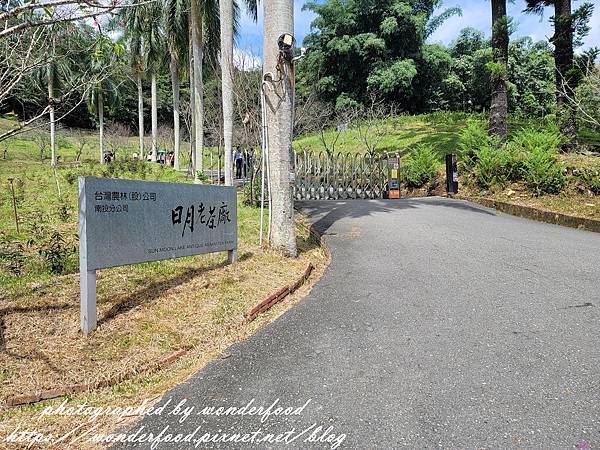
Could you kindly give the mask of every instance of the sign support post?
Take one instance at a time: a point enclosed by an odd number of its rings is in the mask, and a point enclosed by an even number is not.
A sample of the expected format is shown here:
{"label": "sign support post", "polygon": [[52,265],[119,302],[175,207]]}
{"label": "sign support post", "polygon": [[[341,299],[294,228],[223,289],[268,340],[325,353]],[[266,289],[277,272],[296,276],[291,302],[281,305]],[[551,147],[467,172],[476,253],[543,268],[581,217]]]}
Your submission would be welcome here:
{"label": "sign support post", "polygon": [[237,249],[233,249],[235,250],[228,250],[228,264],[232,264],[237,261],[238,256],[237,253]]}
{"label": "sign support post", "polygon": [[80,262],[80,326],[84,335],[87,335],[96,328],[97,322],[96,295],[96,269],[88,270],[87,219],[86,221],[87,208],[85,192],[85,177],[78,177],[78,204],[79,208],[78,217],[79,222]]}
{"label": "sign support post", "polygon": [[87,335],[96,328],[97,322],[96,299],[96,271],[94,270],[89,271],[82,268],[80,271],[80,293],[81,297],[80,308],[80,319],[81,329],[85,336]]}
{"label": "sign support post", "polygon": [[451,195],[458,193],[458,180],[457,159],[456,154],[448,154],[445,156],[446,168],[446,189],[447,193]]}

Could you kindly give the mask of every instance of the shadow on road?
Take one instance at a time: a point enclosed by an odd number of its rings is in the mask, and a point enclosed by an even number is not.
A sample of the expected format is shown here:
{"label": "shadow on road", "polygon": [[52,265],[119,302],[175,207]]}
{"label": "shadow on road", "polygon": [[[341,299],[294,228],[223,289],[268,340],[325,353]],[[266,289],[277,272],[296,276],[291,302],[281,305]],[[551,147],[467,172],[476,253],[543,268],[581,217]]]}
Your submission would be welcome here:
{"label": "shadow on road", "polygon": [[311,218],[318,218],[312,222],[312,227],[318,232],[323,234],[337,221],[344,218],[355,219],[375,214],[407,209],[415,209],[425,206],[436,206],[461,210],[494,216],[494,212],[468,203],[463,201],[438,197],[427,197],[423,198],[410,198],[395,200],[366,200],[360,199],[338,200],[325,200],[303,201],[296,203],[296,208]]}

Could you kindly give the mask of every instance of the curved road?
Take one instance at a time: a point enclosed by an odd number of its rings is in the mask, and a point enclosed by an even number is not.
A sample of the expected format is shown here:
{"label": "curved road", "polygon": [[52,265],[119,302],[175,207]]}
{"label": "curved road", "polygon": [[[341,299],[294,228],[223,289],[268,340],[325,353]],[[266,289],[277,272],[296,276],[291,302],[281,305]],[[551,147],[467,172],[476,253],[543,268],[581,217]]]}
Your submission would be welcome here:
{"label": "curved road", "polygon": [[[522,448],[543,449],[600,448],[600,235],[526,220],[456,200],[429,198],[382,201],[334,201],[304,202],[299,205],[325,237],[333,256],[331,266],[306,299],[253,337],[230,348],[231,357],[214,362],[166,395],[160,404],[170,401],[161,416],[149,416],[131,428],[159,433],[167,424],[169,433],[194,433],[193,440],[206,433],[252,435],[255,443],[200,444],[198,448],[336,448],[364,449],[419,448]],[[271,404],[279,399],[277,406],[299,408],[296,415],[250,414],[251,408]],[[201,409],[207,406],[241,407],[254,399],[244,414],[220,416]],[[168,413],[183,399],[195,408],[186,421]],[[192,444],[164,443],[155,448],[192,448]],[[288,433],[278,442],[264,433]]]}

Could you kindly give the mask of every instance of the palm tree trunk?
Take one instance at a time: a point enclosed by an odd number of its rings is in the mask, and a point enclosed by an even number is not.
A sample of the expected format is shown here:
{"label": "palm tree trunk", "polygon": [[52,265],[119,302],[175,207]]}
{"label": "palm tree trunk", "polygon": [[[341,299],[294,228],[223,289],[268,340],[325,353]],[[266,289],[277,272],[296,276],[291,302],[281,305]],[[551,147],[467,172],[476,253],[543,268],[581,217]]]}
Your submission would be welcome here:
{"label": "palm tree trunk", "polygon": [[195,118],[194,113],[195,109],[194,98],[194,76],[193,51],[191,43],[192,42],[191,35],[191,25],[190,28],[190,33],[189,62],[189,74],[190,96],[190,127],[189,131],[190,137],[190,164],[192,172],[192,176],[193,178],[196,168],[196,156],[195,133]]}
{"label": "palm tree trunk", "polygon": [[48,68],[47,84],[48,89],[49,109],[50,131],[51,162],[51,166],[54,167],[56,166],[56,159],[55,136],[55,117],[54,94],[54,80],[53,69],[50,64]]}
{"label": "palm tree trunk", "polygon": [[492,89],[492,94],[490,112],[490,120],[489,129],[491,134],[496,134],[503,142],[506,138],[507,130],[508,100],[507,87],[508,51],[509,38],[508,33],[508,25],[506,11],[506,0],[492,0],[492,30],[493,66],[491,83]]}
{"label": "palm tree trunk", "polygon": [[194,181],[199,182],[198,173],[203,171],[203,85],[202,72],[203,50],[203,36],[202,23],[203,21],[200,0],[191,0],[191,6],[192,38],[193,63],[194,107],[195,148],[195,162]]}
{"label": "palm tree trunk", "polygon": [[139,157],[143,162],[144,158],[144,122],[143,99],[142,74],[138,72],[136,82],[137,80],[138,98],[138,118],[139,140],[139,147],[140,153]]}
{"label": "palm tree trunk", "polygon": [[179,160],[180,146],[180,116],[179,105],[180,101],[179,96],[180,96],[179,92],[180,88],[179,83],[179,63],[176,57],[172,54],[170,67],[172,86],[173,108],[174,132],[174,166],[175,170],[179,170],[180,166]]}
{"label": "palm tree trunk", "polygon": [[571,11],[571,0],[555,0],[555,18],[554,22],[555,30],[555,34],[551,40],[555,47],[554,58],[555,56],[556,84],[557,116],[561,132],[567,137],[569,143],[565,148],[572,148],[577,142],[577,134],[576,111],[575,107],[569,102],[568,98],[573,98],[576,85],[576,77],[573,76],[573,63],[574,59],[572,22]]}
{"label": "palm tree trunk", "polygon": [[157,97],[156,74],[154,69],[151,74],[151,123],[152,129],[151,131],[152,161],[155,162],[157,161],[157,153],[158,151],[157,144]]}
{"label": "palm tree trunk", "polygon": [[292,140],[293,86],[293,69],[289,62],[288,70],[283,73],[277,67],[280,53],[277,44],[279,36],[285,33],[293,34],[293,0],[264,0],[264,13],[263,76],[270,72],[272,79],[282,79],[281,83],[274,83],[266,90],[266,121],[268,128],[269,165],[271,193],[271,200],[272,218],[270,242],[272,247],[290,256],[296,256],[297,252],[291,180],[291,160],[290,155]]}
{"label": "palm tree trunk", "polygon": [[221,53],[221,61],[223,124],[224,154],[225,186],[233,186],[232,148],[233,132],[233,0],[220,0],[219,4],[220,8]]}
{"label": "palm tree trunk", "polygon": [[99,120],[99,136],[100,158],[100,163],[104,163],[104,108],[103,93],[100,87],[97,96],[97,104]]}

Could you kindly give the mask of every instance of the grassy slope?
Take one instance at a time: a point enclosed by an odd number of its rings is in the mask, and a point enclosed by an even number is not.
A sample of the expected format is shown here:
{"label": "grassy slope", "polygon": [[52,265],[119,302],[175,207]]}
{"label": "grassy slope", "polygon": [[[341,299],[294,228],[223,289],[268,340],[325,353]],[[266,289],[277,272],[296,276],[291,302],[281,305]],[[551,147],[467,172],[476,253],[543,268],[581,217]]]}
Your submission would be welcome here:
{"label": "grassy slope", "polygon": [[[362,131],[368,134],[370,142],[377,142],[376,151],[398,152],[405,155],[417,144],[429,144],[433,146],[440,158],[447,153],[455,152],[458,141],[460,131],[465,125],[467,119],[470,115],[459,113],[435,113],[426,115],[410,116],[398,116],[375,122],[371,127],[366,122],[359,125]],[[356,126],[349,126],[348,131],[340,134],[336,144],[336,151],[348,151],[354,153],[361,153],[365,151],[365,145]],[[320,151],[324,150],[320,134],[314,134],[299,138],[294,141],[295,150],[303,150]],[[334,140],[337,134],[335,130],[329,129],[324,133],[326,142],[330,145]]]}
{"label": "grassy slope", "polygon": [[[348,131],[339,133],[335,147],[336,152],[340,151],[356,153],[366,153],[366,147],[360,131],[367,133],[369,141],[376,143],[376,151],[398,152],[403,156],[418,144],[424,144],[431,145],[442,161],[444,154],[457,152],[457,148],[460,133],[469,119],[486,120],[486,116],[482,114],[474,114],[455,112],[437,112],[428,114],[409,116],[402,115],[375,121],[370,125],[364,122],[348,126]],[[293,143],[296,150],[325,151],[320,132],[297,138]],[[509,117],[509,132],[524,127],[536,128],[543,125],[543,121],[531,118]],[[580,134],[580,142],[586,144],[600,144],[600,133],[584,129]],[[327,129],[323,134],[329,148],[338,134],[335,129]]]}

